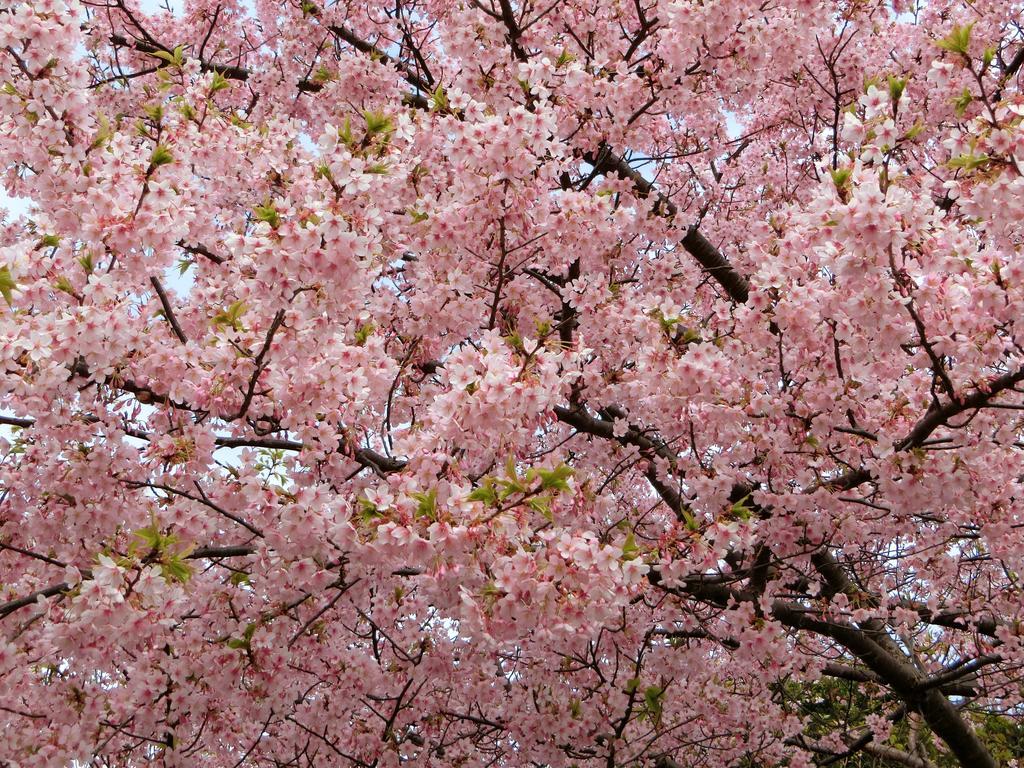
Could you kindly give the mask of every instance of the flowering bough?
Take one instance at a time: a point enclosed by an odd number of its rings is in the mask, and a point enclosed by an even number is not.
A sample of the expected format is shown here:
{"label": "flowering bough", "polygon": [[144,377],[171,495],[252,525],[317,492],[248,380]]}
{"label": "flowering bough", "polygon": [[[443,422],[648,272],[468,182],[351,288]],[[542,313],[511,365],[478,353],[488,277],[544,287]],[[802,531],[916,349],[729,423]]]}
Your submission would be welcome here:
{"label": "flowering bough", "polygon": [[320,3],[195,0],[159,11],[131,0],[36,0],[0,8],[0,150],[7,193],[29,200],[29,213],[0,228],[0,763],[7,765],[402,765],[803,766],[862,760],[909,767],[1011,765],[1021,752],[1024,525],[1024,334],[1017,328],[1024,291],[1024,150],[1020,3],[982,0],[967,4],[645,1]]}

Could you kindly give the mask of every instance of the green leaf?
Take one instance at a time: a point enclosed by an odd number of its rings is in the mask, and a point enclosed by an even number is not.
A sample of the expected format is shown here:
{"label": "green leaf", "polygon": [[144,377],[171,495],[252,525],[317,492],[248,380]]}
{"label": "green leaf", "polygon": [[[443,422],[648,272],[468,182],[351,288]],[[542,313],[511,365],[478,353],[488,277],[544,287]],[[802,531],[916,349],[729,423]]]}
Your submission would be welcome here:
{"label": "green leaf", "polygon": [[363,110],[363,117],[366,123],[366,127],[367,133],[372,135],[389,133],[393,131],[393,124],[391,118],[384,114],[368,110]]}
{"label": "green leaf", "polygon": [[957,117],[962,117],[971,103],[973,102],[973,97],[968,89],[965,87],[960,95],[953,100],[953,103]]}
{"label": "green leaf", "polygon": [[364,172],[369,174],[384,175],[388,173],[388,168],[386,164],[382,163],[376,163],[366,167]]}
{"label": "green leaf", "polygon": [[644,689],[644,713],[653,725],[659,725],[662,716],[664,689],[659,686],[652,685]]}
{"label": "green leaf", "polygon": [[97,120],[99,127],[95,137],[90,145],[89,149],[93,150],[102,146],[108,141],[113,134],[111,127],[108,120],[104,114],[98,113]]}
{"label": "green leaf", "polygon": [[13,306],[13,291],[17,289],[17,285],[7,265],[0,266],[0,293],[9,306]]}
{"label": "green leaf", "polygon": [[439,84],[431,95],[430,101],[431,109],[432,111],[445,112],[449,110],[449,104],[447,96],[442,86]]}
{"label": "green leaf", "polygon": [[948,161],[947,165],[952,168],[961,168],[968,171],[974,170],[984,165],[991,160],[986,154],[978,155],[973,155],[963,154]]}
{"label": "green leaf", "polygon": [[946,37],[941,40],[936,42],[936,45],[944,50],[965,56],[969,56],[969,51],[971,32],[974,24],[973,22],[964,26],[956,26]]}
{"label": "green leaf", "polygon": [[169,149],[164,144],[158,144],[151,155],[150,162],[151,167],[154,168],[172,163],[174,159]]}
{"label": "green leaf", "polygon": [[360,508],[359,513],[359,520],[364,523],[369,523],[381,516],[382,512],[375,504],[365,497],[359,497],[358,502]]}
{"label": "green leaf", "polygon": [[148,116],[153,123],[159,123],[163,120],[164,113],[162,104],[158,104],[148,105],[143,108],[144,113]]}
{"label": "green leaf", "polygon": [[158,524],[154,521],[149,525],[134,532],[133,536],[139,540],[147,550],[161,551],[164,543],[164,537],[160,532]]}
{"label": "green leaf", "polygon": [[73,285],[67,277],[61,274],[57,279],[54,285],[57,290],[72,295],[76,293]]}
{"label": "green leaf", "polygon": [[905,136],[908,140],[912,140],[922,133],[924,129],[924,125],[920,122],[915,122],[915,124],[906,132]]}
{"label": "green leaf", "polygon": [[748,494],[732,505],[730,512],[733,518],[746,521],[750,519],[752,515],[752,508],[746,505],[746,501],[750,498],[750,494]]}
{"label": "green leaf", "polygon": [[622,561],[630,561],[636,559],[641,553],[641,549],[637,546],[634,534],[631,530],[622,546]]}
{"label": "green leaf", "polygon": [[481,596],[484,598],[492,601],[502,596],[503,592],[496,585],[493,581],[488,581],[481,589]]}
{"label": "green leaf", "polygon": [[563,492],[568,492],[570,488],[568,480],[573,474],[572,468],[563,463],[552,470],[538,469],[537,474],[541,481],[542,488],[549,490],[557,490]]}
{"label": "green leaf", "polygon": [[333,71],[325,66],[320,66],[313,75],[312,82],[321,84],[334,81],[338,79],[337,74]]}
{"label": "green leaf", "polygon": [[907,78],[898,78],[894,76],[889,76],[888,80],[889,92],[892,102],[895,103],[899,101],[904,91],[908,81]]}
{"label": "green leaf", "polygon": [[258,221],[268,223],[273,229],[277,229],[281,222],[280,214],[270,205],[254,207],[254,218]]}
{"label": "green leaf", "polygon": [[489,476],[482,479],[481,484],[477,487],[467,496],[467,500],[483,502],[487,506],[494,506],[498,500],[498,494],[495,485],[495,479]]}
{"label": "green leaf", "polygon": [[211,95],[220,91],[230,88],[231,82],[218,71],[215,71],[211,82],[210,89]]}
{"label": "green leaf", "polygon": [[339,140],[346,146],[350,148],[356,143],[351,128],[351,121],[347,116],[342,126],[338,130]]}
{"label": "green leaf", "polygon": [[436,497],[437,493],[436,489],[431,489],[425,493],[417,492],[410,493],[410,497],[417,501],[418,506],[415,513],[417,517],[425,517],[431,520],[436,520]]}
{"label": "green leaf", "polygon": [[364,346],[375,330],[375,326],[373,322],[366,322],[357,329],[355,333],[355,342],[357,346]]}
{"label": "green leaf", "polygon": [[188,582],[192,575],[192,570],[188,563],[183,560],[180,557],[176,556],[166,560],[161,563],[161,572],[165,579],[184,584]]}
{"label": "green leaf", "polygon": [[239,300],[231,303],[225,310],[218,313],[213,317],[212,321],[217,327],[226,326],[230,326],[233,330],[238,331],[245,330],[240,320],[247,308],[243,301]]}
{"label": "green leaf", "polygon": [[517,352],[525,352],[525,349],[522,337],[518,333],[514,332],[504,337],[503,338],[511,349]]}
{"label": "green leaf", "polygon": [[172,52],[162,51],[155,51],[151,53],[151,55],[164,61],[171,65],[180,67],[184,62],[184,46],[179,45]]}
{"label": "green leaf", "polygon": [[554,524],[554,518],[549,506],[553,498],[549,495],[531,497],[527,502],[528,507],[544,517],[550,522]]}
{"label": "green leaf", "polygon": [[564,49],[563,49],[555,63],[556,68],[560,68],[576,61],[576,57]]}
{"label": "green leaf", "polygon": [[660,309],[654,309],[649,314],[657,320],[662,331],[671,337],[674,327],[682,321],[679,317],[668,318],[664,316]]}
{"label": "green leaf", "polygon": [[699,332],[694,329],[685,326],[676,333],[675,339],[686,344],[691,344],[703,341],[703,338]]}

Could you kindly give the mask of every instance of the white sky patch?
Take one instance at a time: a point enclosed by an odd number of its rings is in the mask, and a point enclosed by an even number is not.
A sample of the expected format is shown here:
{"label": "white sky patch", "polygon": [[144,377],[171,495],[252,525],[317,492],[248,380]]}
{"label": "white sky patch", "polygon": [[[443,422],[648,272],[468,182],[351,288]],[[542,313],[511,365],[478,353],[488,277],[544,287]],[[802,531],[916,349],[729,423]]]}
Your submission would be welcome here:
{"label": "white sky patch", "polygon": [[142,11],[147,14],[157,13],[161,11],[170,11],[174,16],[179,17],[183,15],[184,9],[184,0],[140,0],[139,6]]}
{"label": "white sky patch", "polygon": [[12,197],[0,186],[0,211],[5,217],[8,222],[28,213],[31,204],[31,200],[27,198]]}

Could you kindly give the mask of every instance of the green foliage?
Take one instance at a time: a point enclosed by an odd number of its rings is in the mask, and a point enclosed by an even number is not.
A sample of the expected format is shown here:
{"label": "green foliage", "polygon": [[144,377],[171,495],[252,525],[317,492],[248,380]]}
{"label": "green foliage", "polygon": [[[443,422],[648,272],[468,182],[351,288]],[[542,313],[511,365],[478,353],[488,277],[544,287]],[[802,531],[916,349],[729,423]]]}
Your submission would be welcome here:
{"label": "green foliage", "polygon": [[642,711],[644,716],[650,721],[652,725],[659,726],[662,717],[665,689],[660,686],[652,685],[644,688],[644,697]]}
{"label": "green foliage", "polygon": [[563,463],[550,470],[540,469],[534,470],[541,481],[541,487],[546,490],[556,490],[560,492],[567,492],[571,489],[567,480],[573,476],[573,469]]}
{"label": "green foliage", "polygon": [[13,291],[17,289],[17,285],[8,266],[4,265],[0,267],[0,294],[9,306],[13,306]]}
{"label": "green foliage", "polygon": [[958,117],[962,117],[965,113],[967,109],[973,101],[973,97],[968,89],[965,87],[960,95],[953,100],[953,102],[955,113]]}
{"label": "green foliage", "polygon": [[899,101],[904,91],[908,81],[907,78],[900,78],[893,76],[888,77],[889,94],[891,99],[894,104]]}
{"label": "green foliage", "polygon": [[470,501],[479,501],[488,507],[499,507],[500,503],[518,494],[522,497],[518,503],[522,504],[553,522],[551,505],[557,495],[571,491],[569,480],[573,474],[573,469],[564,463],[550,469],[540,468],[531,468],[523,475],[519,475],[514,457],[510,456],[506,463],[505,477],[485,476],[481,478],[478,485],[466,498]]}
{"label": "green foliage", "polygon": [[184,63],[184,46],[178,45],[172,52],[164,51],[154,51],[151,55],[164,61],[172,66],[181,67]]}
{"label": "green foliage", "polygon": [[322,65],[316,71],[313,75],[311,80],[315,83],[321,84],[334,81],[338,79],[338,74],[327,67]]}
{"label": "green foliage", "polygon": [[360,521],[365,524],[371,523],[382,516],[382,511],[375,504],[365,497],[358,498],[359,510],[358,516]]}
{"label": "green foliage", "polygon": [[466,497],[470,501],[478,501],[482,502],[487,506],[494,506],[498,500],[498,491],[496,487],[496,482],[494,477],[488,476],[481,479],[481,483]]}
{"label": "green foliage", "polygon": [[830,173],[832,180],[837,190],[841,191],[849,189],[850,182],[852,171],[850,168],[838,168],[840,169],[831,170]]}
{"label": "green foliage", "polygon": [[[866,730],[866,718],[871,715],[889,715],[893,710],[893,705],[880,695],[878,686],[825,677],[810,684],[790,680],[776,685],[776,694],[786,709],[805,718],[804,734],[810,741],[818,741],[838,731],[858,736]],[[1007,764],[1009,760],[1024,754],[1024,724],[1017,718],[991,714],[965,712],[966,716],[999,764]],[[920,752],[937,768],[960,768],[960,763],[931,731],[918,721],[916,738]],[[847,768],[900,768],[898,763],[860,751],[847,757],[839,764]],[[892,733],[886,744],[902,751],[910,751],[912,725],[905,717],[893,723]]]}
{"label": "green foliage", "polygon": [[1024,753],[1024,723],[1019,719],[1014,719],[1002,714],[986,714],[980,716],[980,721],[976,726],[979,735],[999,764],[1008,765],[1011,760],[1020,758]]}
{"label": "green foliage", "polygon": [[375,324],[372,322],[366,322],[359,327],[355,332],[354,339],[357,346],[364,346],[375,330]]}
{"label": "green foliage", "polygon": [[355,140],[352,131],[350,118],[346,117],[343,124],[338,130],[338,136],[340,141],[347,147],[351,148],[355,144]]}
{"label": "green foliage", "polygon": [[375,112],[370,110],[363,110],[363,117],[366,123],[366,130],[369,135],[387,134],[391,133],[394,129],[393,123],[390,117],[382,113]]}
{"label": "green foliage", "polygon": [[637,546],[634,533],[630,530],[622,546],[622,561],[630,561],[635,559],[640,556],[641,551],[638,545]]}
{"label": "green foliage", "polygon": [[97,115],[98,129],[96,135],[90,145],[89,150],[91,151],[105,145],[108,140],[112,137],[113,133],[109,122],[104,114],[100,113]]}
{"label": "green foliage", "polygon": [[54,286],[57,290],[66,293],[73,296],[76,292],[73,285],[67,277],[61,274],[55,281]]}
{"label": "green foliage", "polygon": [[432,110],[443,113],[449,110],[449,103],[447,95],[441,85],[438,85],[434,92],[431,95],[430,103]]}
{"label": "green foliage", "polygon": [[210,86],[210,93],[211,95],[220,91],[230,88],[230,81],[222,74],[218,71],[215,71]]}
{"label": "green foliage", "polygon": [[554,523],[554,518],[550,508],[551,501],[553,500],[550,495],[534,496],[527,500],[527,506],[534,511],[541,515],[550,522]]}
{"label": "green foliage", "polygon": [[182,549],[177,547],[179,541],[177,536],[163,533],[154,518],[151,524],[134,532],[133,536],[134,540],[129,547],[129,557],[138,558],[146,562],[154,562],[159,564],[162,576],[169,581],[187,583],[192,574],[192,568],[184,558],[191,548]]}
{"label": "green foliage", "polygon": [[915,124],[906,132],[905,136],[908,140],[912,140],[922,133],[924,129],[924,125],[919,122],[915,122]]}
{"label": "green foliage", "polygon": [[956,26],[946,37],[941,40],[936,42],[936,45],[944,50],[967,57],[969,55],[969,51],[971,32],[974,22],[963,26]]}
{"label": "green foliage", "polygon": [[952,168],[960,168],[968,171],[972,171],[987,164],[991,159],[985,154],[978,155],[970,154],[962,154],[948,161],[947,165]]}
{"label": "green foliage", "polygon": [[232,328],[235,332],[245,330],[240,320],[247,308],[243,301],[239,300],[232,303],[225,309],[215,315],[212,319],[213,324],[218,328],[228,326]]}
{"label": "green foliage", "polygon": [[432,489],[424,493],[418,492],[414,492],[409,495],[417,502],[416,517],[424,517],[430,520],[436,520],[436,513],[437,493],[436,489]]}
{"label": "green foliage", "polygon": [[575,61],[576,57],[563,48],[555,64],[556,68],[561,68]]}
{"label": "green foliage", "polygon": [[168,148],[162,144],[158,144],[155,148],[150,159],[150,167],[155,168],[172,163],[174,160],[173,156]]}
{"label": "green foliage", "polygon": [[582,705],[580,699],[574,697],[569,700],[569,706],[570,716],[574,719],[579,719],[582,715]]}
{"label": "green foliage", "polygon": [[247,653],[251,652],[251,642],[259,625],[256,623],[248,623],[241,637],[227,639],[227,646],[233,649],[242,650]]}
{"label": "green foliage", "polygon": [[280,215],[272,205],[267,204],[255,207],[253,213],[255,219],[260,222],[265,222],[269,224],[271,228],[276,229],[280,226],[281,220]]}
{"label": "green foliage", "polygon": [[748,494],[732,505],[730,512],[732,518],[745,521],[750,519],[752,512],[752,508],[746,504],[750,497],[750,495]]}

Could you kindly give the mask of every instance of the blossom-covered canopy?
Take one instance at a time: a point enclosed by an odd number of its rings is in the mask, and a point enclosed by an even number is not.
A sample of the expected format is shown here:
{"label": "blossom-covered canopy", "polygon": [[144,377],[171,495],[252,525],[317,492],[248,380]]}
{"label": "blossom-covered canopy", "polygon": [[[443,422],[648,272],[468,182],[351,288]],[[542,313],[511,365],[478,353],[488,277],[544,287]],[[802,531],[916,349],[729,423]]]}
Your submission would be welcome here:
{"label": "blossom-covered canopy", "polygon": [[755,0],[188,0],[161,8],[134,0],[32,0],[0,3],[0,170],[6,193],[24,204],[0,225],[0,758],[2,766],[508,766],[796,768],[848,759],[911,767],[1012,765],[1021,752],[1024,519],[1024,158],[1021,2]]}

